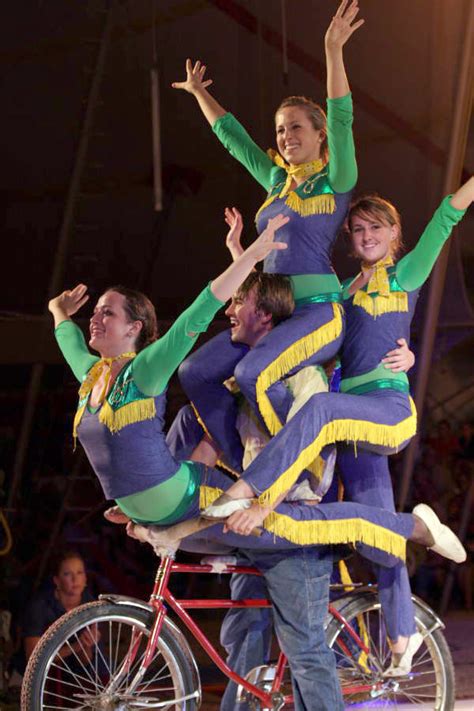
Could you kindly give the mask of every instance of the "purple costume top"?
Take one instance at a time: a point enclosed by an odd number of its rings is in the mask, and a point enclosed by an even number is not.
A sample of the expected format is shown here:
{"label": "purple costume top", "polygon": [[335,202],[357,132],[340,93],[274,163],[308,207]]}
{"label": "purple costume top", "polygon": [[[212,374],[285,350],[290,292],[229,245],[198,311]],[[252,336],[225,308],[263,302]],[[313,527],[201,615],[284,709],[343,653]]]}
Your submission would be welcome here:
{"label": "purple costume top", "polygon": [[[227,113],[214,123],[213,128],[219,139],[233,156],[242,163],[253,176],[268,192],[267,198],[257,214],[258,232],[262,231],[270,218],[280,213],[291,216],[291,221],[278,230],[278,239],[288,244],[288,249],[271,253],[264,261],[264,271],[292,275],[312,275],[311,294],[340,293],[340,285],[331,264],[331,250],[348,209],[351,191],[358,177],[352,133],[352,99],[350,94],[340,98],[328,100],[328,138],[330,162],[325,164],[321,161],[315,162],[315,171],[301,185],[290,190],[288,184],[287,166],[281,157],[272,150],[267,154],[261,150],[232,114]],[[295,281],[295,299],[310,295],[306,287],[299,293],[300,282]]]}
{"label": "purple costume top", "polygon": [[[191,349],[200,333],[205,331],[215,314],[222,304],[207,287],[179,317],[165,335],[145,348],[121,370],[101,407],[92,412],[87,403],[89,396],[80,401],[78,412],[83,412],[77,432],[78,437],[108,499],[117,499],[146,490],[172,477],[182,466],[171,456],[163,431],[167,384],[172,374]],[[54,333],[65,358],[79,381],[83,381],[91,368],[99,359],[89,352],[82,332],[72,321],[66,320],[59,324]]]}
{"label": "purple costume top", "polygon": [[408,391],[408,379],[404,373],[394,373],[381,365],[382,358],[395,347],[399,338],[410,339],[410,327],[420,288],[427,279],[444,244],[450,235],[453,228],[466,212],[452,207],[449,196],[444,199],[427,226],[414,249],[404,256],[397,264],[386,269],[390,293],[384,296],[375,291],[368,294],[368,284],[349,297],[348,289],[353,279],[344,282],[344,304],[346,315],[346,330],[341,355],[342,377],[341,392],[364,392],[376,381],[389,379],[394,381],[394,388]]}

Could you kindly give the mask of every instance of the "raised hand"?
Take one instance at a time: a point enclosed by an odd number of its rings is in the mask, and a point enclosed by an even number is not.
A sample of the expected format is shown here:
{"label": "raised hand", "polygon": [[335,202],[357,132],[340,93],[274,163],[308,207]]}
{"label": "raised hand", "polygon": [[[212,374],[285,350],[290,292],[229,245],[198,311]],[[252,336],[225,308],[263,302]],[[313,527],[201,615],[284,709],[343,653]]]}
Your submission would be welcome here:
{"label": "raised hand", "polygon": [[176,89],[180,89],[192,94],[196,94],[205,89],[214,82],[210,79],[204,80],[204,76],[206,71],[206,66],[198,59],[193,66],[192,61],[189,57],[186,61],[186,80],[182,82],[173,82],[171,86]]}
{"label": "raised hand", "polygon": [[361,19],[355,22],[354,21],[359,11],[358,0],[353,0],[349,4],[349,0],[342,0],[340,5],[330,24],[325,36],[325,45],[327,50],[342,48],[353,33],[364,24],[364,20]]}
{"label": "raised hand", "polygon": [[87,287],[83,284],[79,284],[74,289],[65,291],[60,294],[49,301],[48,306],[49,311],[54,315],[59,312],[68,318],[78,311],[88,300]]}
{"label": "raised hand", "polygon": [[234,260],[244,252],[243,248],[241,244],[241,235],[243,228],[243,222],[241,213],[234,207],[231,208],[225,207],[225,222],[230,228],[226,236],[226,246],[229,250]]}
{"label": "raised hand", "polygon": [[273,218],[269,219],[267,226],[257,239],[248,247],[245,253],[251,254],[255,261],[262,261],[272,250],[280,250],[287,249],[287,244],[283,242],[274,242],[275,233],[278,229],[287,224],[290,218],[281,214],[280,214]]}
{"label": "raised hand", "polygon": [[415,362],[415,357],[413,353],[409,348],[405,338],[397,339],[397,343],[399,347],[388,352],[382,360],[386,367],[393,372],[406,372],[412,368]]}

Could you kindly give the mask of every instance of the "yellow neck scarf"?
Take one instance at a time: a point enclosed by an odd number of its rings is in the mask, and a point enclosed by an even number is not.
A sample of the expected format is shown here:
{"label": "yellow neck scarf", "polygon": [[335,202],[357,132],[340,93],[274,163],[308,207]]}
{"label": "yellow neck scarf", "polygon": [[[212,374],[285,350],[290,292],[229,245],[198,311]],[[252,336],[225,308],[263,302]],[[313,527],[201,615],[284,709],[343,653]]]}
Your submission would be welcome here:
{"label": "yellow neck scarf", "polygon": [[308,178],[322,170],[326,163],[321,159],[293,166],[289,165],[282,157],[280,154],[275,151],[271,151],[271,157],[274,163],[279,167],[284,169],[288,175],[284,186],[279,196],[281,198],[285,197],[290,190],[293,179]]}
{"label": "yellow neck scarf", "polygon": [[372,265],[362,262],[362,272],[364,273],[373,270],[373,272],[369,279],[367,286],[367,292],[368,294],[376,292],[381,296],[388,297],[390,294],[390,285],[387,271],[387,267],[392,266],[394,263],[391,256],[388,256]]}
{"label": "yellow neck scarf", "polygon": [[114,357],[103,357],[90,369],[79,390],[79,398],[81,400],[88,396],[105,370],[105,378],[103,387],[99,397],[99,405],[103,403],[108,389],[112,374],[112,364],[117,361],[124,358],[134,358],[137,354],[134,352],[126,352]]}

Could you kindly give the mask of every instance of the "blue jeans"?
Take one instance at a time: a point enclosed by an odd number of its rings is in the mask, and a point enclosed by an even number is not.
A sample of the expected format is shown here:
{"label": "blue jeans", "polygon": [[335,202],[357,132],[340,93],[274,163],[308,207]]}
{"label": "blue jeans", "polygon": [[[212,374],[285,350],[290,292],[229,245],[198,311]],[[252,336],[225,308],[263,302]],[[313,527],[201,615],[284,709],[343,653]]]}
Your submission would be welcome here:
{"label": "blue jeans", "polygon": [[[273,607],[273,614],[276,632],[281,648],[288,659],[292,676],[295,711],[342,711],[344,706],[337,674],[334,654],[327,646],[324,629],[329,597],[329,582],[333,560],[321,549],[303,548],[292,551],[268,551],[240,550],[239,554],[262,572]],[[261,610],[258,617],[240,617],[240,622],[245,625],[244,629],[230,631],[230,623],[225,625],[222,641],[230,653],[229,664],[243,676],[252,668],[264,662],[268,637],[261,635],[254,653],[245,642],[247,631],[255,639],[266,622],[268,635],[269,620],[262,615],[265,611]],[[235,685],[229,686],[222,700],[221,711],[234,711]],[[240,583],[238,592],[240,597],[246,597],[245,585]],[[253,598],[265,594],[261,585],[257,595],[255,586]],[[236,705],[235,710],[241,711],[244,706]]]}
{"label": "blue jeans", "polygon": [[[244,678],[251,669],[269,663],[270,656],[273,622],[272,610],[263,608],[237,608],[228,610],[221,627],[220,640],[227,653],[227,662],[231,669]],[[264,578],[255,575],[233,574],[230,583],[232,600],[249,599],[264,599],[268,597],[268,591]],[[236,701],[237,685],[230,681],[221,700],[220,711],[250,711],[250,706],[243,702],[238,705]],[[243,559],[242,564],[248,564],[248,560]]]}

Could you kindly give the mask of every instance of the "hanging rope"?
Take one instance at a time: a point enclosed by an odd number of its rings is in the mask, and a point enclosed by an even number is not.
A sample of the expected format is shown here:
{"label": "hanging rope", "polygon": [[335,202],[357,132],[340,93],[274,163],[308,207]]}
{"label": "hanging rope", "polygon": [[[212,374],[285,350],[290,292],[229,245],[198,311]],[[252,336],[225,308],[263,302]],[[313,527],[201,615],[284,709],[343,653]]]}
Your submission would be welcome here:
{"label": "hanging rope", "polygon": [[280,0],[281,10],[281,25],[282,47],[283,78],[283,81],[286,87],[288,84],[289,77],[288,66],[288,50],[286,12],[286,0]]}

